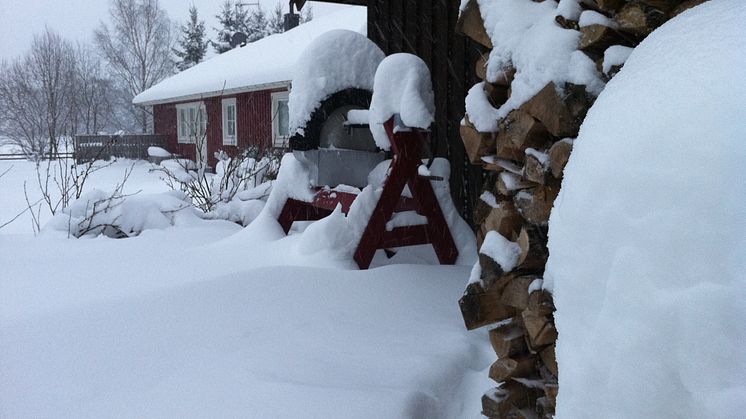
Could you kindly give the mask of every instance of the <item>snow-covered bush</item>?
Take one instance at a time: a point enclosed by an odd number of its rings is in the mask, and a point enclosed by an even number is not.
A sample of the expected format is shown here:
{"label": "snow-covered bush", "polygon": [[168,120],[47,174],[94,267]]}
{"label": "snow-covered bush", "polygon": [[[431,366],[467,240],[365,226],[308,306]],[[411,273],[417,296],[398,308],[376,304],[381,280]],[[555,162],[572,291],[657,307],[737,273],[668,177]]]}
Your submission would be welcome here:
{"label": "snow-covered bush", "polygon": [[746,4],[741,0],[713,0],[679,15],[655,31],[637,47],[588,113],[565,171],[563,184],[549,223],[549,259],[545,281],[554,291],[560,389],[556,418],[742,418],[746,409],[746,233],[746,89],[744,74],[746,66]]}
{"label": "snow-covered bush", "polygon": [[254,189],[265,183],[275,179],[278,171],[281,154],[273,150],[260,150],[254,146],[243,150],[233,157],[222,151],[214,153],[218,161],[214,175],[199,169],[193,161],[184,159],[173,159],[164,161],[154,169],[163,173],[163,179],[172,189],[184,192],[191,200],[196,207],[206,213],[213,211],[217,205],[230,203],[240,192]]}
{"label": "snow-covered bush", "polygon": [[62,232],[71,237],[92,237],[103,235],[114,238],[122,238],[136,236],[147,229],[162,229],[199,220],[199,214],[194,208],[186,195],[178,191],[147,195],[125,195],[119,188],[112,192],[107,192],[97,189],[84,193],[81,197],[55,215],[45,226],[41,232]]}

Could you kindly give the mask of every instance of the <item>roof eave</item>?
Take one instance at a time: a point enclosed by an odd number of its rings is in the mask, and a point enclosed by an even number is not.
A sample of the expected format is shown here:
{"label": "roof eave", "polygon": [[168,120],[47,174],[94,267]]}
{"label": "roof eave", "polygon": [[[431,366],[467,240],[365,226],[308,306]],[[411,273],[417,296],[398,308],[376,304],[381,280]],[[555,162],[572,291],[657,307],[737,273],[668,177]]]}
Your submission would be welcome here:
{"label": "roof eave", "polygon": [[165,98],[153,100],[141,101],[137,102],[133,99],[133,104],[140,106],[151,106],[172,103],[194,101],[216,97],[229,96],[237,94],[253,92],[265,90],[284,88],[289,88],[291,83],[290,81],[282,81],[278,82],[267,83],[221,90]]}

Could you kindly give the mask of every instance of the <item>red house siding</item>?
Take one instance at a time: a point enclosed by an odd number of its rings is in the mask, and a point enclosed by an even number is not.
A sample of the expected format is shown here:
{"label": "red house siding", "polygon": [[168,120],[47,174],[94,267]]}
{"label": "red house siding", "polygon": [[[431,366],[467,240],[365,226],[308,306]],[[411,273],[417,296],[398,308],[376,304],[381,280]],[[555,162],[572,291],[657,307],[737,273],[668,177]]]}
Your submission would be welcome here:
{"label": "red house siding", "polygon": [[[288,91],[286,89],[271,89],[203,99],[206,108],[207,116],[208,164],[213,168],[217,162],[214,156],[215,151],[223,150],[230,154],[236,153],[238,150],[253,146],[263,149],[272,146],[272,104],[271,97],[272,93]],[[153,105],[155,134],[163,135],[167,139],[166,146],[168,151],[190,159],[195,159],[196,149],[194,144],[178,144],[177,118],[176,105],[183,103],[190,103],[194,101],[177,102]],[[237,146],[229,146],[223,145],[222,129],[222,99],[235,98],[237,107]]]}

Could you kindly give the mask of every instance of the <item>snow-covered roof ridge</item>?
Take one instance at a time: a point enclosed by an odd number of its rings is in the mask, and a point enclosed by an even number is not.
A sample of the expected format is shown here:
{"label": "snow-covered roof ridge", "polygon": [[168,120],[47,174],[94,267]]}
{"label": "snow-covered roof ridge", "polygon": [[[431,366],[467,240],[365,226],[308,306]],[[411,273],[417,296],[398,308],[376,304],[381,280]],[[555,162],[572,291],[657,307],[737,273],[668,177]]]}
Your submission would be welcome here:
{"label": "snow-covered roof ridge", "polygon": [[141,105],[149,105],[210,97],[288,85],[292,78],[293,68],[305,48],[319,36],[329,31],[337,29],[345,29],[365,34],[367,29],[367,11],[365,7],[350,6],[339,11],[313,20],[286,32],[269,36],[260,40],[213,57],[191,68],[166,79],[133,98],[133,103]]}

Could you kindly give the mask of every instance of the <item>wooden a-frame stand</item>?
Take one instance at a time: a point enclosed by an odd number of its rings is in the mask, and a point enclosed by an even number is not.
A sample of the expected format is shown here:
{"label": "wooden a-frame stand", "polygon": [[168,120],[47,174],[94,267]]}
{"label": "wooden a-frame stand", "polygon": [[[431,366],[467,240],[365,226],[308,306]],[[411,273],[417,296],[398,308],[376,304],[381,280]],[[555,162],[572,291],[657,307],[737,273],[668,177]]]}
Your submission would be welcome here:
{"label": "wooden a-frame stand", "polygon": [[[422,147],[429,135],[428,131],[404,128],[394,129],[394,117],[384,124],[391,143],[393,159],[379,199],[354,253],[354,258],[360,269],[367,269],[370,265],[376,250],[427,244],[431,243],[441,264],[454,264],[458,256],[458,252],[429,178],[418,175],[418,166],[422,163],[420,159]],[[294,221],[319,220],[331,214],[339,204],[346,215],[357,195],[350,193],[318,189],[312,202],[306,202],[288,198],[278,220],[287,235]],[[427,224],[397,227],[387,231],[387,224],[397,212],[414,211],[427,218]],[[402,196],[405,186],[409,186],[412,198]]]}

